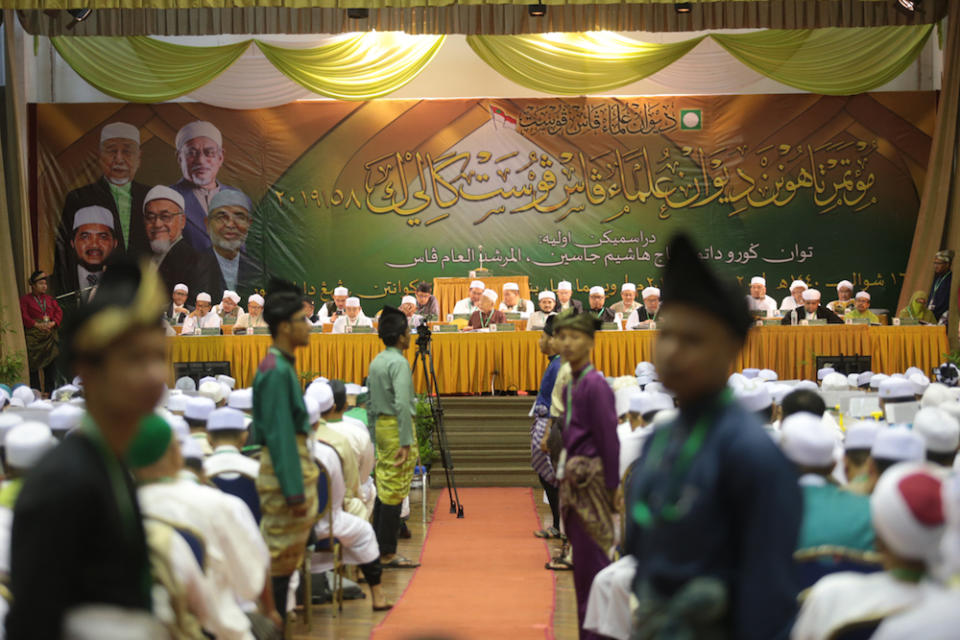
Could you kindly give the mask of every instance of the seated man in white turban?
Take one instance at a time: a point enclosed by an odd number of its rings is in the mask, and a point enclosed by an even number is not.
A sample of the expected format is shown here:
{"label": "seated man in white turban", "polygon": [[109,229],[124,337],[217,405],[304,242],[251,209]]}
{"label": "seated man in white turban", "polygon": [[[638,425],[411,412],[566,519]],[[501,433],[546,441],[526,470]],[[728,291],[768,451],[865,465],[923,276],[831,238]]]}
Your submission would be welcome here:
{"label": "seated man in white turban", "polygon": [[320,325],[334,322],[338,317],[345,314],[346,301],[349,296],[349,292],[346,286],[338,286],[333,290],[332,300],[324,304],[321,308],[318,315],[318,319],[315,324]]}
{"label": "seated man in white turban", "polygon": [[[605,307],[606,294],[604,288],[599,286],[593,286],[589,292],[589,303],[590,307],[589,312],[603,323],[614,322],[618,322],[619,325],[618,316],[610,309]],[[623,327],[617,326],[618,330]]]}
{"label": "seated man in white turban", "polygon": [[362,311],[359,298],[355,297],[348,297],[345,303],[345,314],[337,318],[333,324],[332,333],[342,334],[351,332],[358,327],[367,327],[372,328],[372,320],[365,315]]}
{"label": "seated man in white turban", "polygon": [[656,287],[646,287],[642,292],[642,298],[643,304],[632,312],[628,317],[626,329],[646,329],[650,328],[651,324],[656,321],[660,306],[660,289]]}
{"label": "seated man in white turban", "polygon": [[802,293],[804,305],[796,308],[784,316],[781,321],[781,325],[799,325],[802,320],[808,320],[825,319],[828,324],[842,324],[842,320],[833,312],[820,304],[821,299],[821,295],[819,291],[814,289],[808,289]]}
{"label": "seated man in white turban", "polygon": [[548,317],[555,314],[556,302],[555,294],[552,291],[546,290],[538,294],[539,309],[530,316],[526,326],[526,330],[531,331],[531,330],[542,331]]}
{"label": "seated man in white turban", "polygon": [[764,278],[759,276],[755,276],[751,278],[750,287],[750,292],[747,297],[748,306],[751,312],[762,312],[765,317],[778,317],[778,308],[774,299],[766,294],[766,282]]}
{"label": "seated man in white turban", "polygon": [[867,291],[860,291],[855,296],[853,302],[853,308],[848,308],[845,314],[844,318],[859,319],[866,319],[871,324],[877,325],[881,324],[880,318],[870,310],[871,296]]}
{"label": "seated man in white turban", "polygon": [[842,280],[837,285],[838,299],[830,302],[827,305],[828,308],[839,316],[843,316],[848,310],[853,310],[855,303],[853,296],[853,284],[847,280]]}
{"label": "seated man in white turban", "polygon": [[799,306],[803,305],[802,293],[809,288],[803,280],[794,280],[790,286],[790,295],[784,297],[780,305],[780,311],[783,312],[791,311]]}
{"label": "seated man in white turban", "polygon": [[241,298],[235,291],[229,290],[223,291],[223,296],[220,304],[214,306],[212,311],[220,316],[223,325],[236,325],[238,321],[246,315],[243,310],[239,305]]}
{"label": "seated man in white turban", "polygon": [[479,308],[479,302],[482,294],[486,287],[482,281],[475,280],[471,282],[468,297],[458,301],[455,305],[453,310],[453,314],[458,315],[469,315]]}
{"label": "seated man in white turban", "polygon": [[629,317],[634,311],[639,309],[642,305],[637,299],[637,292],[636,285],[632,283],[625,283],[620,287],[621,301],[609,306],[612,311],[621,315],[621,317]]}
{"label": "seated man in white turban", "polygon": [[877,547],[883,558],[884,571],[875,573],[840,572],[824,577],[813,586],[804,602],[791,635],[792,640],[816,640],[835,637],[845,628],[879,621],[918,604],[928,590],[927,565],[936,557],[945,525],[940,478],[932,471],[919,465],[904,463],[890,468],[880,479],[870,500]]}
{"label": "seated man in white turban", "polygon": [[222,322],[221,317],[212,310],[212,302],[210,294],[202,292],[197,295],[196,302],[196,308],[186,319],[183,324],[181,335],[190,335],[195,333],[199,329],[221,328]]}
{"label": "seated man in white turban", "polygon": [[573,291],[572,284],[568,281],[560,281],[557,286],[556,294],[558,303],[556,308],[557,314],[570,308],[574,308],[579,314],[583,309],[581,301],[572,298]]}
{"label": "seated man in white turban", "polygon": [[399,307],[400,311],[404,313],[408,320],[408,326],[411,330],[419,327],[423,321],[423,317],[416,313],[417,305],[417,299],[413,296],[407,295],[402,297],[401,303]]}
{"label": "seated man in white turban", "polygon": [[267,329],[268,325],[264,319],[262,314],[264,303],[264,298],[259,294],[252,294],[248,299],[248,312],[238,319],[234,327],[234,333],[241,333],[245,332],[249,329],[256,329],[258,328]]}
{"label": "seated man in white turban", "polygon": [[519,292],[519,284],[512,282],[508,282],[503,285],[503,300],[499,306],[499,310],[505,313],[519,313],[522,319],[527,319],[534,311],[533,301],[521,299]]}
{"label": "seated man in white turban", "polygon": [[188,314],[194,310],[193,305],[187,304],[189,289],[187,285],[183,283],[178,283],[173,286],[171,297],[171,301],[164,310],[164,317],[167,322],[172,325],[182,325]]}

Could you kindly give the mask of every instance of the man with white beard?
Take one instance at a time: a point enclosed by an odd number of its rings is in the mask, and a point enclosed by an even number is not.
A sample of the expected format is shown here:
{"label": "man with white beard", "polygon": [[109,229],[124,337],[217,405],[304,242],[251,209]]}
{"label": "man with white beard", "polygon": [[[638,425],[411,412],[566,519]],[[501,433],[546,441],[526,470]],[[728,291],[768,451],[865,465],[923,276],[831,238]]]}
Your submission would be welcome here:
{"label": "man with white beard", "polygon": [[178,284],[185,284],[191,296],[190,303],[197,292],[204,291],[218,297],[224,289],[220,286],[219,267],[210,252],[198,252],[182,238],[185,225],[184,200],[181,194],[169,187],[157,185],[148,192],[144,202],[143,217],[147,236],[160,275],[170,291]]}
{"label": "man with white beard", "polygon": [[244,246],[253,221],[251,200],[243,193],[233,189],[219,191],[210,201],[210,208],[206,220],[206,228],[212,243],[212,254],[219,266],[221,290],[248,290],[262,283],[263,273],[261,266],[247,255]]}

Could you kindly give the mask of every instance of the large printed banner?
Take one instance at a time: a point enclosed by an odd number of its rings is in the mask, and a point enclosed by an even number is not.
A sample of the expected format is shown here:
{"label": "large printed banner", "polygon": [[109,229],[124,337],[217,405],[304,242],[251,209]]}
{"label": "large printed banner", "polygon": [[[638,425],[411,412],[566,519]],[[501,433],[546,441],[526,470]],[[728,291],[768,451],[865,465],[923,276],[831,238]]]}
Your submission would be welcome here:
{"label": "large printed banner", "polygon": [[[533,99],[381,100],[366,102],[303,102],[264,110],[238,111],[197,104],[38,104],[34,109],[37,244],[41,267],[54,270],[61,294],[95,282],[100,264],[112,250],[158,255],[165,278],[217,296],[223,288],[237,288],[242,295],[265,286],[271,273],[294,280],[319,300],[328,300],[341,282],[362,299],[369,314],[383,302],[394,303],[417,282],[440,276],[462,277],[481,266],[496,275],[526,274],[534,292],[570,279],[583,298],[588,287],[600,284],[615,298],[624,281],[644,286],[660,282],[666,241],[678,229],[690,230],[702,248],[701,257],[741,281],[765,275],[769,294],[780,299],[793,279],[803,279],[833,300],[837,281],[846,279],[872,294],[874,306],[895,306],[913,234],[936,110],[933,92],[867,94],[850,97],[783,95]],[[184,199],[184,216],[163,199],[144,208],[143,199],[153,185],[169,185]],[[236,206],[206,211],[217,192],[236,189],[251,199],[250,212]]]}

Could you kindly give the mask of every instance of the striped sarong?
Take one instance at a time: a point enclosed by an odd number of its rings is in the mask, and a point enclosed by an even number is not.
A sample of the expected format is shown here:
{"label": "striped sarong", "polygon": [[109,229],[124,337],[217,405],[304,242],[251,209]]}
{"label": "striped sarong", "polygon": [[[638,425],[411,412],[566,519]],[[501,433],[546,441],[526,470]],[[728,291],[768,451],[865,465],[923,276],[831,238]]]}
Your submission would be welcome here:
{"label": "striped sarong", "polygon": [[376,449],[375,481],[378,497],[384,505],[399,505],[408,496],[419,452],[415,433],[409,456],[402,466],[394,466],[396,455],[400,448],[398,422],[395,416],[380,415],[376,421],[375,427]]}
{"label": "striped sarong", "polygon": [[544,437],[550,420],[549,407],[537,404],[533,410],[534,419],[530,427],[531,443],[531,466],[545,481],[552,485],[556,485],[557,483],[553,466],[549,454],[541,449],[540,444]]}
{"label": "striped sarong", "polygon": [[305,434],[296,434],[297,446],[304,486],[304,495],[306,499],[307,514],[302,517],[295,517],[281,490],[268,449],[264,448],[260,461],[261,466],[256,482],[262,512],[261,531],[271,554],[271,576],[288,576],[298,568],[303,558],[310,531],[316,520],[318,507],[317,492],[318,469],[308,448]]}

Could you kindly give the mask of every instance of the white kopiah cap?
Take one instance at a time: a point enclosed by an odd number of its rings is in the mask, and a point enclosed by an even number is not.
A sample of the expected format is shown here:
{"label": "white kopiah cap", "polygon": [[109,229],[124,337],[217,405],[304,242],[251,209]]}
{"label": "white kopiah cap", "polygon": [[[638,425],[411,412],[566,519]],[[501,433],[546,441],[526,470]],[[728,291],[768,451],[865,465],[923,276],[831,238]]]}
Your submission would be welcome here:
{"label": "white kopiah cap", "polygon": [[923,395],[930,385],[930,379],[925,375],[921,373],[914,373],[907,377],[909,381],[914,387],[914,395]]}
{"label": "white kopiah cap", "polygon": [[941,383],[931,383],[923,393],[921,404],[922,407],[935,407],[948,402],[955,402],[955,399],[949,387]]}
{"label": "white kopiah cap", "polygon": [[823,424],[821,417],[805,412],[801,412],[789,416],[783,420],[781,431],[781,447],[785,455],[795,464],[810,467],[832,467],[834,462],[833,453],[835,442],[834,434]]}
{"label": "white kopiah cap", "polygon": [[849,389],[849,382],[847,377],[841,373],[833,372],[824,377],[821,384],[821,388],[826,391],[843,391]]}
{"label": "white kopiah cap", "polygon": [[83,225],[93,224],[106,226],[111,229],[115,229],[113,214],[105,208],[100,206],[93,205],[80,208],[75,212],[73,226],[74,231]]}
{"label": "white kopiah cap", "polygon": [[650,297],[654,296],[660,298],[660,289],[656,287],[651,287],[644,288],[641,295],[644,300]]}
{"label": "white kopiah cap", "polygon": [[502,288],[504,292],[512,290],[515,291],[519,291],[519,287],[517,283],[513,282],[506,282]]}
{"label": "white kopiah cap", "polygon": [[871,300],[871,296],[868,292],[864,291],[860,291],[855,295],[855,299]]}
{"label": "white kopiah cap", "polygon": [[761,369],[758,373],[757,377],[762,380],[766,382],[778,381],[778,374],[774,370],[770,369]]}
{"label": "white kopiah cap", "polygon": [[497,293],[492,289],[486,289],[482,295],[490,300],[495,303],[497,301],[498,297]]}
{"label": "white kopiah cap", "polygon": [[213,410],[208,417],[206,426],[208,431],[241,430],[245,430],[245,416],[240,410],[227,407]]}
{"label": "white kopiah cap", "polygon": [[902,399],[900,398],[908,399],[913,398],[916,394],[916,389],[913,383],[908,380],[900,378],[891,378],[881,381],[879,388],[879,394],[880,398],[885,400]]}
{"label": "white kopiah cap", "polygon": [[772,402],[772,397],[767,386],[761,383],[749,382],[734,388],[734,396],[741,405],[747,410],[753,412],[759,412],[771,406]]}
{"label": "white kopiah cap", "polygon": [[177,205],[182,212],[185,208],[185,202],[183,196],[175,190],[165,185],[156,185],[149,190],[144,200],[144,212],[146,212],[146,205],[155,200],[167,200],[171,201]]}
{"label": "white kopiah cap", "polygon": [[829,374],[835,373],[835,369],[831,367],[825,367],[818,370],[817,376],[820,381],[824,380]]}
{"label": "white kopiah cap", "polygon": [[568,281],[560,281],[557,286],[557,291],[572,291],[572,284]]}
{"label": "white kopiah cap", "polygon": [[309,395],[303,397],[305,407],[307,410],[309,423],[312,425],[319,421],[321,414],[317,400]]}
{"label": "white kopiah cap", "polygon": [[215,403],[219,403],[225,399],[229,393],[229,389],[224,385],[216,381],[209,381],[201,384],[198,389],[198,394],[210,399]]}
{"label": "white kopiah cap", "polygon": [[416,298],[412,296],[407,295],[402,297],[401,304],[411,304],[416,305],[417,303]]}
{"label": "white kopiah cap", "polygon": [[64,404],[52,410],[48,416],[48,422],[51,430],[62,432],[69,431],[79,426],[86,411],[74,405]]}
{"label": "white kopiah cap", "polygon": [[805,290],[808,288],[807,284],[801,280],[793,280],[790,285],[790,289],[791,291],[796,288],[801,288]]}
{"label": "white kopiah cap", "polygon": [[13,389],[12,396],[14,399],[18,399],[22,401],[24,405],[34,402],[36,400],[36,396],[31,388],[25,385],[21,385]]}
{"label": "white kopiah cap", "polygon": [[855,422],[847,428],[845,435],[844,446],[845,450],[871,450],[882,428],[881,424],[875,421],[864,420]]}
{"label": "white kopiah cap", "polygon": [[960,445],[960,423],[951,415],[935,407],[921,408],[914,417],[913,429],[924,441],[927,452],[946,454],[955,453]]}
{"label": "white kopiah cap", "polygon": [[48,426],[38,422],[24,422],[12,428],[6,436],[5,443],[6,457],[8,464],[19,469],[28,469],[32,467],[50,450],[56,446],[56,441],[53,437],[51,430]]}
{"label": "white kopiah cap", "polygon": [[897,555],[905,559],[926,561],[934,559],[937,555],[945,526],[944,507],[942,499],[942,481],[929,470],[920,465],[912,464],[898,464],[882,474],[871,497],[872,521],[878,537]]}
{"label": "white kopiah cap", "polygon": [[592,286],[589,291],[589,295],[601,295],[606,296],[605,291],[603,287],[599,286]]}
{"label": "white kopiah cap", "polygon": [[761,285],[766,286],[766,282],[764,278],[759,276],[755,276],[751,278],[750,285]]}
{"label": "white kopiah cap", "polygon": [[233,377],[223,374],[218,374],[215,379],[220,383],[226,385],[231,391],[236,385],[236,381]]}
{"label": "white kopiah cap", "polygon": [[203,292],[197,293],[196,302],[207,302],[209,303],[213,301],[209,293]]}
{"label": "white kopiah cap", "polygon": [[360,302],[359,298],[355,297],[348,297],[345,303],[345,307],[360,307]]}
{"label": "white kopiah cap", "polygon": [[205,376],[201,378],[200,378],[198,382],[198,385],[203,385],[204,383],[211,382],[216,382],[218,381],[216,377],[214,376]]}
{"label": "white kopiah cap", "polygon": [[881,374],[874,374],[870,377],[869,382],[869,386],[873,389],[878,389],[882,382],[890,378],[885,374],[879,373]]}
{"label": "white kopiah cap", "polygon": [[646,414],[652,411],[660,411],[674,408],[674,403],[672,398],[668,395],[663,393],[642,391],[631,396],[629,408],[630,412],[642,415]]}
{"label": "white kopiah cap", "polygon": [[173,291],[177,292],[177,291],[185,293],[189,293],[189,289],[187,285],[182,283],[178,283],[173,287]]}
{"label": "white kopiah cap", "polygon": [[196,396],[188,398],[184,412],[184,417],[191,420],[206,421],[211,413],[216,409],[216,404],[211,398],[204,396]]}
{"label": "white kopiah cap", "polygon": [[261,306],[265,304],[264,298],[259,294],[253,294],[248,297],[248,303],[255,303]]}
{"label": "white kopiah cap", "polygon": [[871,457],[888,460],[901,461],[914,461],[919,462],[925,460],[925,442],[921,437],[904,426],[881,428],[871,449]]}
{"label": "white kopiah cap", "polygon": [[361,385],[354,383],[345,383],[345,391],[347,396],[356,396],[362,394],[362,389]]}
{"label": "white kopiah cap", "polygon": [[240,302],[241,298],[235,291],[229,290],[225,290],[223,293],[222,299],[226,300],[230,300],[236,304]]}
{"label": "white kopiah cap", "polygon": [[306,391],[307,396],[313,399],[317,402],[320,413],[326,412],[334,406],[334,401],[332,389],[327,382],[323,382],[315,381],[309,385]]}
{"label": "white kopiah cap", "polygon": [[741,373],[744,377],[748,379],[752,379],[758,377],[760,369],[756,368],[744,368]]}
{"label": "white kopiah cap", "polygon": [[187,402],[188,396],[181,393],[176,393],[169,396],[166,403],[166,407],[168,411],[182,414],[185,410]]}
{"label": "white kopiah cap", "polygon": [[15,426],[24,422],[23,418],[19,414],[7,412],[0,413],[0,444],[3,444],[7,433]]}
{"label": "white kopiah cap", "polygon": [[624,283],[621,287],[621,292],[626,291],[631,291],[636,292],[636,285],[632,283]]}
{"label": "white kopiah cap", "polygon": [[175,144],[178,151],[182,148],[182,146],[194,138],[205,137],[214,141],[218,146],[222,146],[222,135],[218,128],[211,123],[206,121],[195,121],[186,125],[179,130],[175,139]]}
{"label": "white kopiah cap", "polygon": [[841,280],[837,285],[837,289],[838,291],[842,289],[848,289],[853,290],[853,285],[850,281],[846,280]]}
{"label": "white kopiah cap", "polygon": [[125,139],[135,141],[139,146],[140,142],[140,134],[139,130],[136,126],[126,123],[120,122],[116,122],[105,125],[101,130],[100,139],[101,144],[110,139]]}
{"label": "white kopiah cap", "polygon": [[470,284],[469,288],[471,289],[478,288],[482,290],[486,289],[486,288],[485,284],[481,281],[477,280],[473,280]]}
{"label": "white kopiah cap", "polygon": [[182,457],[186,460],[201,460],[202,462],[204,456],[202,447],[198,440],[192,437],[185,437],[181,443],[181,451]]}
{"label": "white kopiah cap", "polygon": [[252,388],[244,388],[231,392],[228,402],[228,407],[239,410],[246,411],[252,410],[253,406],[253,392]]}
{"label": "white kopiah cap", "polygon": [[542,300],[547,298],[555,300],[556,298],[555,294],[551,291],[547,290],[543,290],[538,295],[538,300]]}
{"label": "white kopiah cap", "polygon": [[189,439],[190,436],[189,427],[183,417],[178,415],[171,415],[163,417],[167,421],[175,435],[178,439],[185,438]]}
{"label": "white kopiah cap", "polygon": [[339,286],[334,289],[333,294],[335,296],[348,296],[349,292],[347,288],[342,286]]}
{"label": "white kopiah cap", "polygon": [[804,301],[813,301],[821,299],[821,295],[819,291],[814,289],[806,289],[801,296]]}

